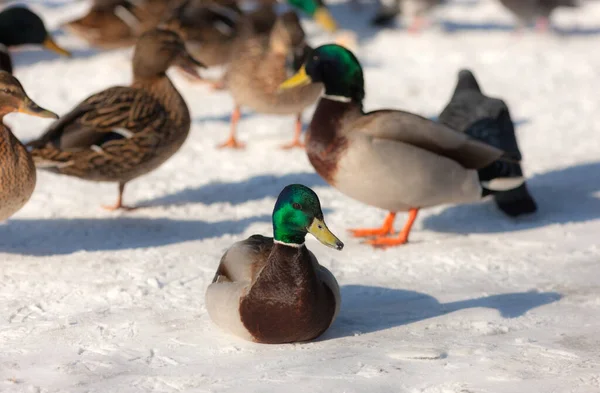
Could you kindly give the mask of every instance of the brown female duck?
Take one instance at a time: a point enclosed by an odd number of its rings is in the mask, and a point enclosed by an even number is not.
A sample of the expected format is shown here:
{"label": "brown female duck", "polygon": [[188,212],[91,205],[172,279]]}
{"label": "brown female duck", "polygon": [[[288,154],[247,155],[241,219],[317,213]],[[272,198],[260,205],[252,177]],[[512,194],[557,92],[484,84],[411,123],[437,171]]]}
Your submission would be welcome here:
{"label": "brown female duck", "polygon": [[51,118],[59,118],[56,114],[41,108],[28,97],[18,80],[5,71],[0,71],[0,221],[7,219],[23,207],[30,197],[34,190],[36,182],[36,175],[35,168],[32,158],[25,148],[2,121],[5,115],[12,112],[20,112],[40,117]]}
{"label": "brown female duck", "polygon": [[231,119],[231,129],[229,138],[220,147],[240,148],[244,145],[236,140],[236,130],[240,115],[240,107],[247,107],[259,113],[286,115],[296,115],[297,119],[294,140],[282,147],[287,148],[303,146],[300,140],[302,128],[301,113],[318,99],[322,89],[320,84],[299,87],[285,91],[279,91],[279,85],[286,79],[288,70],[286,63],[288,57],[294,53],[296,48],[305,47],[304,34],[297,15],[293,12],[288,12],[279,17],[268,38],[256,36],[243,41],[236,49],[237,56],[232,60],[225,76],[225,82],[235,102],[235,106]]}
{"label": "brown female duck", "polygon": [[89,180],[119,183],[119,195],[117,203],[108,209],[122,208],[122,195],[126,183],[157,168],[177,151],[184,142],[189,132],[191,120],[187,105],[165,73],[168,68],[175,64],[191,70],[202,65],[189,55],[181,38],[175,32],[155,28],[141,36],[136,46],[133,59],[133,84],[128,87],[113,87],[91,96],[51,126],[49,130],[38,140],[29,144],[37,166],[46,168],[54,172]]}
{"label": "brown female duck", "polygon": [[90,45],[102,48],[113,48],[133,45],[141,34],[157,26],[173,4],[173,0],[143,0],[139,1],[129,0],[95,0],[89,12],[82,17],[65,24],[65,26],[76,35],[87,41]]}

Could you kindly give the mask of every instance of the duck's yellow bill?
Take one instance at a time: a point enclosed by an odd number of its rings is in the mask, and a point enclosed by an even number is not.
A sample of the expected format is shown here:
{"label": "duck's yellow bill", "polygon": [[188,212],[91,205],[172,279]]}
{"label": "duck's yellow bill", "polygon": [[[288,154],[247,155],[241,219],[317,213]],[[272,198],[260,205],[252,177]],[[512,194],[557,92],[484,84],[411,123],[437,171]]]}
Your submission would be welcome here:
{"label": "duck's yellow bill", "polygon": [[19,107],[18,112],[27,114],[38,117],[47,118],[58,119],[59,117],[58,115],[50,111],[40,107],[34,102],[30,98],[25,98]]}
{"label": "duck's yellow bill", "polygon": [[54,41],[50,36],[47,36],[42,45],[47,49],[66,57],[71,57],[71,53],[65,49],[59,46]]}
{"label": "duck's yellow bill", "polygon": [[333,32],[337,30],[337,24],[336,22],[328,10],[324,7],[319,7],[314,14],[313,17],[317,23],[319,23],[326,31]]}
{"label": "duck's yellow bill", "polygon": [[304,64],[296,74],[285,81],[281,85],[280,83],[279,89],[282,90],[288,89],[296,87],[308,85],[312,82],[311,78],[307,75]]}
{"label": "duck's yellow bill", "polygon": [[314,236],[322,243],[330,247],[340,250],[343,248],[344,244],[328,229],[323,220],[321,220],[314,218],[312,223],[310,227],[308,228],[308,232]]}

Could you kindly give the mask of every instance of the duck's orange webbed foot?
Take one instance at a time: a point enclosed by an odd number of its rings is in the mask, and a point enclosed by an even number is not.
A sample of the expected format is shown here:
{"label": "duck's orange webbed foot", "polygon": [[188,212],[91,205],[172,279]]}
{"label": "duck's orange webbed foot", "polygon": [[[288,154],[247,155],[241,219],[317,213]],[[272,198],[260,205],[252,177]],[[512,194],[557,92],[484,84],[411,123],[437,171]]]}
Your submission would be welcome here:
{"label": "duck's orange webbed foot", "polygon": [[[389,237],[383,236],[373,239],[364,242],[378,248],[383,248],[396,246],[403,245],[407,243],[410,232],[418,213],[418,209],[414,208],[410,210],[408,219],[403,229],[397,237]],[[387,217],[386,222],[387,224]]]}
{"label": "duck's orange webbed foot", "polygon": [[305,148],[305,144],[298,139],[294,139],[293,141],[283,145],[281,145],[281,149],[287,150],[295,148],[300,148],[304,149]]}
{"label": "duck's orange webbed foot", "polygon": [[119,183],[119,190],[117,202],[113,205],[102,205],[102,208],[108,211],[115,211],[120,210],[131,211],[137,209],[137,207],[133,207],[129,206],[123,204],[123,195],[126,183]]}
{"label": "duck's orange webbed foot", "polygon": [[235,149],[244,149],[246,145],[245,143],[241,142],[239,142],[236,138],[232,137],[229,138],[229,139],[222,143],[217,146],[220,149],[228,148]]}
{"label": "duck's orange webbed foot", "polygon": [[395,218],[396,213],[389,213],[386,218],[381,228],[361,229],[350,229],[349,231],[353,237],[358,237],[385,236],[393,233],[394,229],[393,230],[393,225]]}

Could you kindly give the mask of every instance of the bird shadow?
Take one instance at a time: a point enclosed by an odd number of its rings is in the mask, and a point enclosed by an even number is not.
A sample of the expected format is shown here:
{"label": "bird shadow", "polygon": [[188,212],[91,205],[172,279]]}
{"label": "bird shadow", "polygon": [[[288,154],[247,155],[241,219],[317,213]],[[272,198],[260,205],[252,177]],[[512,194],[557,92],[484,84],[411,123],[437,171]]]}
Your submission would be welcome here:
{"label": "bird shadow", "polygon": [[141,206],[150,206],[183,205],[193,203],[200,203],[209,204],[227,202],[233,205],[237,205],[252,200],[258,200],[267,197],[277,196],[285,186],[294,183],[302,184],[308,187],[321,186],[326,186],[327,184],[320,176],[313,172],[302,172],[300,173],[292,173],[279,176],[275,175],[260,175],[251,177],[247,179],[235,182],[224,182],[218,181],[197,187],[184,189],[180,191],[157,198],[139,202]]}
{"label": "bird shadow", "polygon": [[257,222],[269,222],[271,215],[260,215],[249,218],[211,222],[192,220],[175,220],[162,218],[158,219],[123,217],[104,219],[82,219],[10,220],[4,224],[0,224],[0,252],[37,256],[63,255],[81,251],[96,251],[123,250],[162,246],[190,241],[217,237],[227,234],[241,234],[250,225]]}
{"label": "bird shadow", "polygon": [[409,324],[462,310],[474,308],[489,308],[496,309],[503,318],[517,318],[538,307],[558,301],[562,298],[561,294],[554,292],[540,292],[534,291],[502,294],[446,303],[441,303],[435,298],[427,294],[414,291],[362,285],[347,285],[340,288],[343,301],[339,315],[335,322],[323,337],[324,340],[349,336],[362,333],[369,333]]}
{"label": "bird shadow", "polygon": [[494,208],[492,203],[469,205],[460,205],[450,207],[438,214],[427,217],[423,222],[423,227],[437,232],[467,233],[493,233],[517,231],[557,224],[573,222],[583,222],[600,218],[600,198],[597,194],[600,190],[600,162],[592,162],[573,166],[536,175],[528,179],[527,183],[532,194],[538,205],[538,212],[532,215],[516,219],[509,220],[498,210]]}

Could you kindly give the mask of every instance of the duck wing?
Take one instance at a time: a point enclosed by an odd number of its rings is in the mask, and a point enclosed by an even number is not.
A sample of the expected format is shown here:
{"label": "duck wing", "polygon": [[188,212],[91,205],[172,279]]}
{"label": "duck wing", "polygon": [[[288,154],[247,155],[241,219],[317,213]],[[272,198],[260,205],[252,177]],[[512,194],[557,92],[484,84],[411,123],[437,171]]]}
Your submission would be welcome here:
{"label": "duck wing", "polygon": [[420,116],[407,112],[392,110],[382,110],[369,113],[357,120],[353,125],[354,129],[369,135],[377,139],[392,140],[420,148],[429,152],[452,159],[468,169],[477,169],[482,168],[503,157],[503,151],[482,142],[475,140],[464,134]]}

